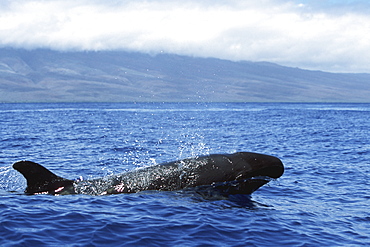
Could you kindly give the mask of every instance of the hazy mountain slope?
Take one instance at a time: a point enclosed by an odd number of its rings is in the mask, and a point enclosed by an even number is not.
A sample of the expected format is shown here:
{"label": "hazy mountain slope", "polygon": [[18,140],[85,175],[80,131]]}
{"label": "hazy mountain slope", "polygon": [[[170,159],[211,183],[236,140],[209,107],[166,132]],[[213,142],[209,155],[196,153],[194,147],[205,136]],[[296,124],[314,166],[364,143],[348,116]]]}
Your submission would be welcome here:
{"label": "hazy mountain slope", "polygon": [[209,58],[200,58],[163,54],[152,56],[145,54],[116,51],[108,52],[61,52],[46,50],[34,50],[0,49],[0,102],[59,102],[100,101],[114,102],[135,101],[228,101],[263,102],[370,102],[370,74],[341,74],[312,71],[286,67],[271,63],[238,62]]}

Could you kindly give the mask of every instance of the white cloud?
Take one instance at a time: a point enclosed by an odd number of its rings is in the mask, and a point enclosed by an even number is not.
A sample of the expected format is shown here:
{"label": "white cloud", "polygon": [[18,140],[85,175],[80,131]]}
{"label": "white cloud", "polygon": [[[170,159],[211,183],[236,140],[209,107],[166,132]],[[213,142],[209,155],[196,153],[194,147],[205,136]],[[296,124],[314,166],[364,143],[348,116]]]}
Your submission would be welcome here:
{"label": "white cloud", "polygon": [[273,0],[251,1],[192,1],[166,0],[146,1],[142,0],[118,1],[57,0],[53,1],[38,0],[32,1],[16,0],[3,2],[0,6],[0,46],[8,46],[30,48],[47,48],[63,50],[107,50],[122,49],[155,53],[164,52],[198,56],[208,56],[234,60],[270,61],[290,66],[333,71],[341,71],[366,72],[370,71],[370,24],[369,5],[362,4],[362,9],[358,8],[358,4],[354,5],[353,11],[346,11],[349,5],[336,5],[332,9],[326,5],[319,5],[317,1],[294,1]]}

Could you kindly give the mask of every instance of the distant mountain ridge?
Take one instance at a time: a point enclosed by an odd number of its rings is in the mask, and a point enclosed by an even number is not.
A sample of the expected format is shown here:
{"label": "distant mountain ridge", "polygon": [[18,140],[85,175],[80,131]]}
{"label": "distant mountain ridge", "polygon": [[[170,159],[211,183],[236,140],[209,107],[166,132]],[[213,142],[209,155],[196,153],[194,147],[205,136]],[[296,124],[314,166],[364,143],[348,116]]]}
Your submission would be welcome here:
{"label": "distant mountain ridge", "polygon": [[331,73],[319,71],[313,71],[287,67],[267,62],[250,62],[246,61],[236,62],[212,58],[200,58],[166,54],[151,55],[147,54],[119,51],[75,52],[63,52],[48,50],[30,50],[3,48],[0,52],[0,102],[179,102],[311,102],[370,102],[370,74]]}

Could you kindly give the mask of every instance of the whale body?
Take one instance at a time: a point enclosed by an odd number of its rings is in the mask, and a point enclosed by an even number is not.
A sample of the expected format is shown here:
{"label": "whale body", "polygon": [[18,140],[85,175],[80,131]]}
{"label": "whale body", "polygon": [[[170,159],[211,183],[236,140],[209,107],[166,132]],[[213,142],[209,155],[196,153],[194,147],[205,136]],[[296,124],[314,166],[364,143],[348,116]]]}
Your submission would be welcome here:
{"label": "whale body", "polygon": [[193,188],[201,190],[206,188],[219,191],[224,194],[250,194],[268,182],[273,178],[278,178],[284,173],[284,168],[283,164],[279,158],[273,156],[248,152],[239,152],[231,154],[214,154],[175,161],[138,169],[125,173],[92,180],[77,181],[66,179],[56,175],[41,165],[31,161],[19,161],[13,164],[13,168],[20,172],[27,180],[26,194],[49,194],[53,195],[76,194],[101,195],[124,193],[134,193],[147,190],[172,191]]}

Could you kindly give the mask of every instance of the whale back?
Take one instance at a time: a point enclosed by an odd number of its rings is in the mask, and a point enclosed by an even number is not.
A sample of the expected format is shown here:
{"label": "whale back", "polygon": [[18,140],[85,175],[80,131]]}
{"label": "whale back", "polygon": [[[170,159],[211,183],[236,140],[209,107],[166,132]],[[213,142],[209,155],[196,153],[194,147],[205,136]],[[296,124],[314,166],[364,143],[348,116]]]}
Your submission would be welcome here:
{"label": "whale back", "polygon": [[29,161],[21,161],[14,163],[13,168],[20,172],[27,180],[26,194],[78,194],[101,195],[123,193],[133,193],[146,190],[155,190],[170,191],[205,186],[209,190],[209,186],[223,193],[230,194],[249,194],[268,182],[270,178],[278,178],[283,174],[284,170],[283,163],[277,157],[255,153],[245,152],[240,152],[232,154],[213,154],[164,163],[108,177],[76,182],[58,176],[39,164]]}

